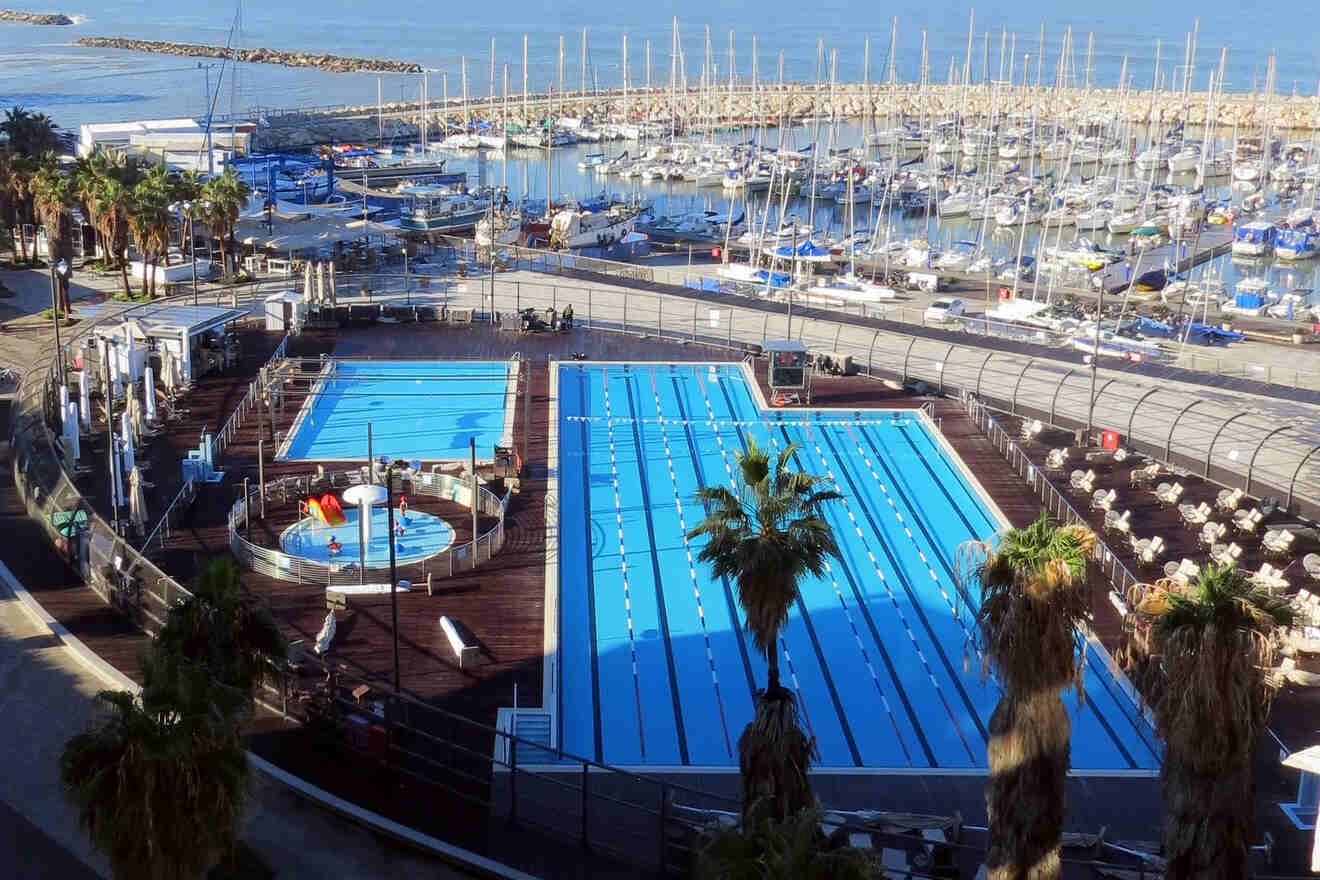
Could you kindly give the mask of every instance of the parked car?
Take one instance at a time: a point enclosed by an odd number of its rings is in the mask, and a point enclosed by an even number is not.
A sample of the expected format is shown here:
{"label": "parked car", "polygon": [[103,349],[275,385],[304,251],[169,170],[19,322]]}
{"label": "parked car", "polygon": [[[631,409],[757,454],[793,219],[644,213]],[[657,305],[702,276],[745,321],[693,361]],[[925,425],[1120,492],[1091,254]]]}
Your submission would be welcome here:
{"label": "parked car", "polygon": [[949,323],[959,320],[964,314],[965,305],[963,299],[953,298],[940,298],[927,307],[923,314],[924,322],[931,323]]}

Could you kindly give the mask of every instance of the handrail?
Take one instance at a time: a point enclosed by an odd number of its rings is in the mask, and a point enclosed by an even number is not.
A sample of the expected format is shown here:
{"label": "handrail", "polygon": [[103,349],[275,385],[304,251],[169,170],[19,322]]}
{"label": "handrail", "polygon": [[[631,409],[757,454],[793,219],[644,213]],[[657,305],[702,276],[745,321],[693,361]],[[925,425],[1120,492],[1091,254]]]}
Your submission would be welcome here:
{"label": "handrail", "polygon": [[166,528],[172,514],[177,506],[183,501],[190,503],[195,492],[195,485],[193,479],[188,479],[181,486],[179,490],[167,506],[156,525],[143,543],[141,549],[144,553],[148,552],[153,540],[160,536],[163,550],[163,539],[168,533],[162,536],[162,530]]}
{"label": "handrail", "polygon": [[[245,417],[257,399],[260,392],[257,387],[258,381],[249,382],[248,389],[219,431],[212,438],[212,460],[217,462],[242,424]],[[287,332],[261,369],[267,369],[285,358],[289,336]]]}

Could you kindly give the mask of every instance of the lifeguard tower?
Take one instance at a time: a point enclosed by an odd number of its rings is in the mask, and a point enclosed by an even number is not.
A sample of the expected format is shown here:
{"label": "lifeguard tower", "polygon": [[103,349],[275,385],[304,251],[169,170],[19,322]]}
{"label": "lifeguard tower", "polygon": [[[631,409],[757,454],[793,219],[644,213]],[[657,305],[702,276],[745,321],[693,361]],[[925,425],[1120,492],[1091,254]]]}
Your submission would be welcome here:
{"label": "lifeguard tower", "polygon": [[764,347],[769,357],[768,383],[770,388],[770,404],[777,407],[810,402],[810,372],[807,362],[807,350],[805,344],[798,340],[768,340]]}

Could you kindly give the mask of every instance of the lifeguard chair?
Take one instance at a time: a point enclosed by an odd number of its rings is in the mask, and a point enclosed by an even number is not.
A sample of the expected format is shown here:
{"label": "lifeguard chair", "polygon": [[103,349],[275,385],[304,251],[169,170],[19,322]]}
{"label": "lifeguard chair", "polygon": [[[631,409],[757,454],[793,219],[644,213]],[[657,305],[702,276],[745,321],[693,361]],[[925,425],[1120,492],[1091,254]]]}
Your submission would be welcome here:
{"label": "lifeguard chair", "polygon": [[808,368],[806,347],[800,340],[768,340],[764,346],[770,360],[768,375],[772,406],[778,407],[810,401],[810,372]]}

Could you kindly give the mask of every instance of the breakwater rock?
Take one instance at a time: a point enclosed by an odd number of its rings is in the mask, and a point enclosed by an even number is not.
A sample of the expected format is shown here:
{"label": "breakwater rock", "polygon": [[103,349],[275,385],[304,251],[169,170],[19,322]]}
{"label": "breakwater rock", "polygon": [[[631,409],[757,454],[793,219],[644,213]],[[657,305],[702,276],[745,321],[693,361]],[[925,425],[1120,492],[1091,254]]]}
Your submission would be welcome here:
{"label": "breakwater rock", "polygon": [[47,26],[64,26],[73,25],[74,21],[69,17],[60,13],[39,13],[4,9],[0,9],[0,21],[5,21]]}
{"label": "breakwater rock", "polygon": [[388,73],[419,73],[423,70],[419,64],[387,59],[376,59],[308,52],[289,51],[266,48],[242,48],[235,50],[220,46],[162,41],[143,40],[119,37],[85,37],[75,41],[78,45],[96,48],[121,49],[149,53],[196,57],[224,58],[234,52],[239,61],[311,68],[334,72],[366,71]]}
{"label": "breakwater rock", "polygon": [[299,150],[318,145],[334,143],[374,143],[380,138],[387,142],[395,141],[408,142],[418,139],[419,128],[417,124],[396,118],[390,118],[379,121],[374,115],[366,117],[339,117],[324,115],[289,114],[280,116],[259,127],[253,136],[252,148],[259,151],[276,151]]}

